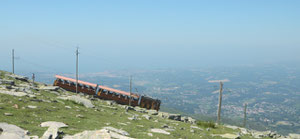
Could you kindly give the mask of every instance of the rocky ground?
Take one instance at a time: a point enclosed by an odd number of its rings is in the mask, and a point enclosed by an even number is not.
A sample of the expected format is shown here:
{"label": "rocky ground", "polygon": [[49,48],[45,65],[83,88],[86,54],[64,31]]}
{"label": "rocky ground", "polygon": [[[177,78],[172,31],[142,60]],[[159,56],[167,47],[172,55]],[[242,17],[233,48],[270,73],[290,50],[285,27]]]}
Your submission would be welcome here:
{"label": "rocky ground", "polygon": [[102,100],[82,94],[76,94],[66,91],[61,88],[41,83],[33,83],[25,77],[12,74],[4,71],[0,71],[0,138],[48,138],[66,138],[68,139],[75,138],[79,139],[84,138],[118,138],[122,139],[139,138],[210,138],[246,138],[300,138],[299,134],[291,134],[285,137],[270,131],[260,132],[234,126],[224,125],[218,125],[214,127],[205,126],[205,124],[196,124],[200,122],[190,117],[185,117],[178,114],[173,114],[162,112],[158,112],[154,110],[147,110],[142,108],[116,104],[115,102]]}

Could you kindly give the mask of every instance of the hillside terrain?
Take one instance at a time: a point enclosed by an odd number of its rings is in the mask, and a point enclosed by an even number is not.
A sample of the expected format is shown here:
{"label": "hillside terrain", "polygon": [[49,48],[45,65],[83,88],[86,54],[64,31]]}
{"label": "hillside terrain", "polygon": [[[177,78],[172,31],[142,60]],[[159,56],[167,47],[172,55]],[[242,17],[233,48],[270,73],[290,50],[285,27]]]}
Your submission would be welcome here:
{"label": "hillside terrain", "polygon": [[0,71],[0,138],[83,138],[150,138],[207,138],[213,138],[217,139],[222,138],[240,138],[244,139],[259,138],[299,138],[298,134],[291,134],[286,137],[270,131],[261,132],[233,126],[225,125],[217,125],[211,122],[197,121],[190,117],[186,117],[179,114],[174,114],[163,112],[159,112],[152,110],[147,110],[142,108],[116,104],[114,101],[101,100],[84,94],[77,94],[70,92],[58,87],[32,81],[25,77],[17,75],[4,71]]}
{"label": "hillside terrain", "polygon": [[[133,74],[133,86],[134,90],[141,94],[147,95],[162,100],[162,110],[167,111],[174,110],[193,117],[200,120],[210,120],[215,121],[219,94],[218,95],[219,85],[218,80],[224,80],[224,86],[222,108],[222,118],[224,123],[232,125],[243,126],[243,105],[247,102],[247,123],[246,127],[250,129],[261,130],[269,130],[276,131],[281,134],[286,135],[290,133],[295,133],[300,134],[300,85],[300,68],[293,65],[277,65],[240,66],[235,67],[205,68],[183,69],[140,70],[131,71],[121,70],[111,71],[96,73],[84,73],[80,74],[80,79],[91,82],[98,83],[102,85],[110,86],[122,90],[129,90],[128,77]],[[43,73],[38,76],[41,80],[49,83],[53,82],[53,74],[46,79]],[[74,77],[70,74],[65,76]]]}

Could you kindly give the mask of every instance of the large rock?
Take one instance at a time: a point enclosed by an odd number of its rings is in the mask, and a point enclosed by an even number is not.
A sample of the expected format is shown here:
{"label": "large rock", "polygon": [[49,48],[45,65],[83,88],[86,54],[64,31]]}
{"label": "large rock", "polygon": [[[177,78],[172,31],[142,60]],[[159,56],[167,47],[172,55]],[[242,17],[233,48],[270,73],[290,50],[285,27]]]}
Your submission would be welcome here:
{"label": "large rock", "polygon": [[17,92],[2,90],[0,90],[1,95],[2,94],[6,94],[14,96],[21,97],[28,95],[27,94],[23,92]]}
{"label": "large rock", "polygon": [[72,136],[68,135],[63,138],[66,139],[111,139],[111,135],[109,134],[108,130],[102,129],[103,130],[89,131],[84,131],[80,133],[78,133]]}
{"label": "large rock", "polygon": [[269,131],[252,131],[252,136],[256,138],[262,138],[267,137],[272,138],[275,137],[273,138],[277,137],[277,134],[275,132]]}
{"label": "large rock", "polygon": [[158,115],[159,117],[164,118],[168,118],[169,117],[169,113],[163,112],[159,112]]}
{"label": "large rock", "polygon": [[197,129],[203,131],[203,129],[197,126],[190,126],[190,128]]}
{"label": "large rock", "polygon": [[196,124],[196,120],[190,117],[188,117],[188,122],[192,124]]}
{"label": "large rock", "polygon": [[174,120],[180,121],[181,119],[181,115],[179,114],[172,114],[164,112],[159,112],[158,115],[160,117],[169,119]]}
{"label": "large rock", "polygon": [[83,97],[76,95],[72,95],[74,96],[59,97],[57,97],[57,98],[65,100],[70,100],[75,102],[76,103],[81,104],[88,108],[93,108],[95,107],[90,100]]}
{"label": "large rock", "polygon": [[249,129],[244,128],[240,128],[240,130],[241,134],[246,135],[250,134],[251,133],[247,130]]}
{"label": "large rock", "polygon": [[39,88],[39,90],[50,91],[56,91],[60,88],[57,86],[43,86]]}
{"label": "large rock", "polygon": [[49,127],[47,131],[45,132],[44,133],[42,137],[42,139],[50,139],[48,138],[56,139],[59,135],[58,129],[62,127],[69,127],[65,124],[60,122],[51,121],[47,121],[49,122],[45,122],[41,123],[41,127]]}
{"label": "large rock", "polygon": [[155,110],[146,110],[146,112],[150,115],[158,115],[158,112]]}
{"label": "large rock", "polygon": [[148,115],[144,114],[146,115],[143,115],[141,116],[148,120],[150,120],[152,117]]}
{"label": "large rock", "polygon": [[225,134],[220,134],[219,136],[223,137],[221,138],[234,139],[240,139],[240,137],[241,136],[237,135],[227,133]]}
{"label": "large rock", "polygon": [[119,134],[109,130],[105,129],[100,129],[102,130],[88,131],[84,131],[80,133],[78,133],[72,136],[68,135],[63,138],[65,139],[112,139],[110,138],[118,139],[132,139],[132,138],[122,135]]}
{"label": "large rock", "polygon": [[34,109],[38,107],[36,106],[30,105],[26,106],[31,109]]}
{"label": "large rock", "polygon": [[117,103],[114,101],[108,101],[110,100],[106,101],[107,105],[115,105]]}
{"label": "large rock", "polygon": [[28,82],[28,77],[18,75],[12,74],[11,75],[7,75],[17,80],[19,80],[23,81]]}
{"label": "large rock", "polygon": [[27,136],[27,133],[27,132],[29,132],[15,125],[13,125],[5,123],[0,123],[0,129],[2,129],[2,133],[0,135],[0,139],[28,139],[31,137]]}
{"label": "large rock", "polygon": [[181,115],[179,114],[169,114],[168,119],[179,121],[181,120]]}
{"label": "large rock", "polygon": [[159,133],[163,134],[170,135],[170,132],[164,131],[166,130],[160,129],[155,128],[150,130],[150,131],[154,133]]}
{"label": "large rock", "polygon": [[59,128],[64,127],[69,127],[67,125],[61,122],[52,121],[49,121],[41,123],[41,125],[39,126],[44,127],[55,127]]}
{"label": "large rock", "polygon": [[141,113],[146,113],[146,109],[145,108],[135,107],[134,106],[134,110]]}
{"label": "large rock", "polygon": [[184,116],[182,116],[180,121],[184,122],[188,122],[188,117]]}
{"label": "large rock", "polygon": [[109,130],[110,131],[115,132],[122,135],[127,136],[131,135],[127,132],[123,130],[114,128],[112,127],[104,127],[103,129]]}
{"label": "large rock", "polygon": [[15,82],[12,80],[0,79],[0,84],[13,85],[15,85]]}

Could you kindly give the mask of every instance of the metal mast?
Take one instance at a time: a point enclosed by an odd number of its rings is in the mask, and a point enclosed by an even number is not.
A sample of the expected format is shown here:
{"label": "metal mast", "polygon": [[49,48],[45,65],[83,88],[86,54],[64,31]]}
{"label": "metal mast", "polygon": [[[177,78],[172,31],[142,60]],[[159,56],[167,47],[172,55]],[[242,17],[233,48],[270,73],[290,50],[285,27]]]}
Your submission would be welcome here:
{"label": "metal mast", "polygon": [[76,55],[76,93],[78,93],[78,57],[79,53],[78,48],[77,46]]}
{"label": "metal mast", "polygon": [[132,87],[132,76],[130,76],[130,93],[129,106],[131,106],[131,101],[132,97],[131,99]]}
{"label": "metal mast", "polygon": [[14,49],[12,49],[12,72],[14,75]]}

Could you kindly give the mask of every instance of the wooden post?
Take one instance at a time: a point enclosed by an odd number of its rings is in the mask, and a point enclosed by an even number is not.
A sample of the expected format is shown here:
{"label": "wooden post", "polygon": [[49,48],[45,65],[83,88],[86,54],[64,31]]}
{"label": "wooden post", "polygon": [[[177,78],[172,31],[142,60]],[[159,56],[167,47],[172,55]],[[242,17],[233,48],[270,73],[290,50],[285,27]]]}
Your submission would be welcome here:
{"label": "wooden post", "polygon": [[219,99],[218,111],[217,118],[217,124],[220,124],[221,118],[221,112],[222,98],[223,84],[224,83],[220,82],[220,86]]}
{"label": "wooden post", "polygon": [[247,111],[247,103],[245,103],[244,106],[244,116],[243,127],[246,127],[246,121],[247,115],[246,117]]}

